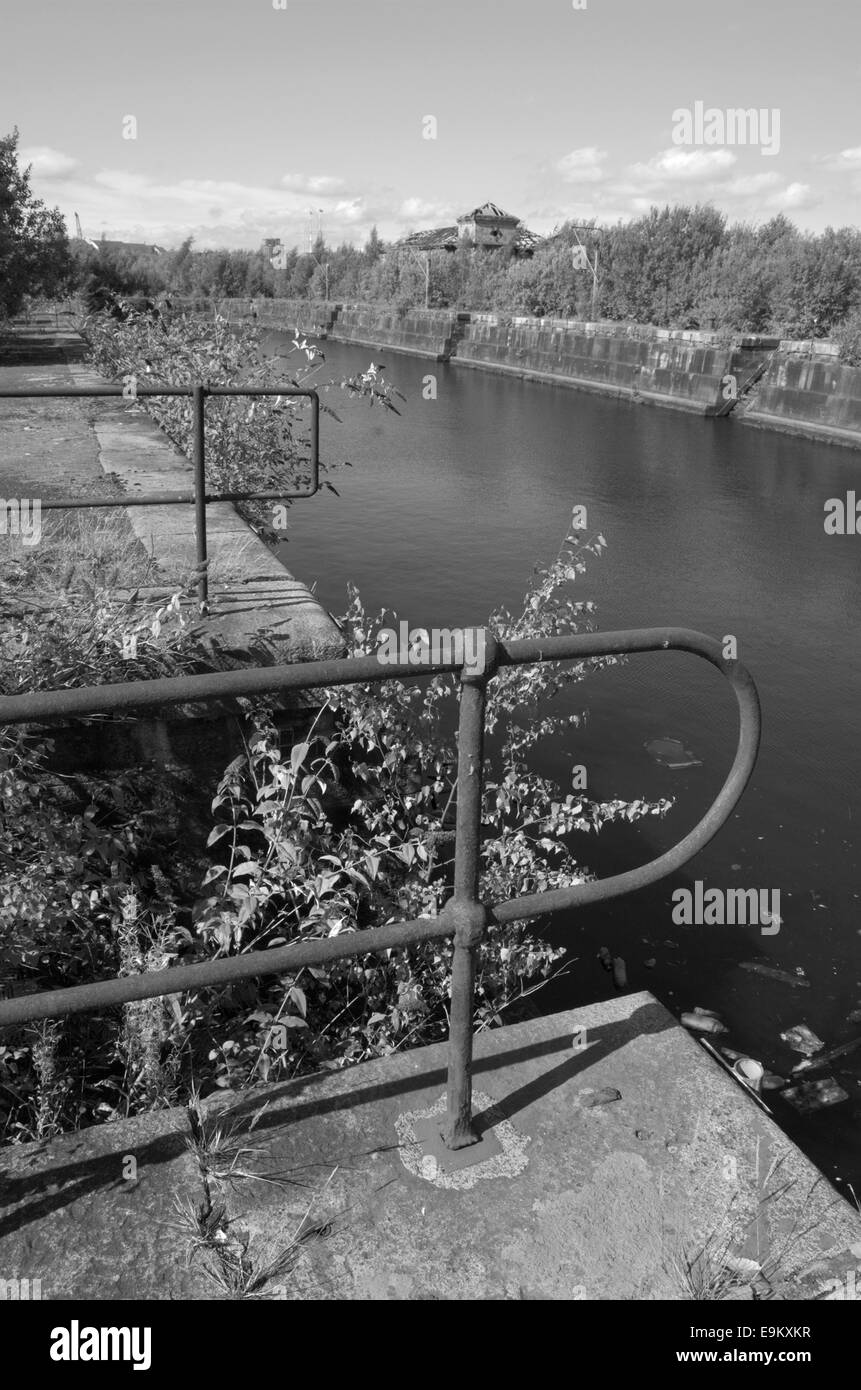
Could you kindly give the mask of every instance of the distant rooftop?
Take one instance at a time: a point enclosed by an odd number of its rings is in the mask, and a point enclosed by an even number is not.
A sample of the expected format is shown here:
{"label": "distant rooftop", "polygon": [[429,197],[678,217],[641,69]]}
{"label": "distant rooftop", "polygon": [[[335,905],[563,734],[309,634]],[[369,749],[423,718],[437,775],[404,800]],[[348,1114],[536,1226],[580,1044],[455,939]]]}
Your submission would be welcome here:
{"label": "distant rooftop", "polygon": [[520,219],[506,212],[493,202],[486,203],[459,217],[458,222],[470,221],[478,217],[513,221],[517,223]]}
{"label": "distant rooftop", "polygon": [[458,217],[456,224],[414,232],[403,238],[399,244],[421,251],[444,250],[452,252],[465,240],[469,224],[479,224],[485,233],[488,224],[499,223],[504,232],[492,230],[489,236],[476,237],[474,243],[487,247],[504,245],[520,254],[530,255],[543,239],[522,225],[516,216],[507,212],[494,203],[489,201]]}
{"label": "distant rooftop", "polygon": [[127,251],[137,254],[166,254],[166,248],[155,244],[128,242],[103,238],[97,240],[90,238],[76,238],[72,242],[83,242],[96,250]]}

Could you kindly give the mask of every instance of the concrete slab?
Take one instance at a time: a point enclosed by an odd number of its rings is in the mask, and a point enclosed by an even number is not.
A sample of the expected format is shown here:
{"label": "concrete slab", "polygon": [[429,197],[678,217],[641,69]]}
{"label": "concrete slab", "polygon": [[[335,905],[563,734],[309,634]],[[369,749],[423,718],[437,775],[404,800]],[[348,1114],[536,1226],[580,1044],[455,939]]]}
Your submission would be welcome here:
{"label": "concrete slab", "polygon": [[[494,1152],[466,1168],[439,1165],[418,1135],[423,1123],[443,1114],[446,1049],[441,1045],[383,1058],[349,1069],[213,1099],[205,1105],[205,1129],[232,1130],[231,1144],[204,1161],[210,1188],[225,1203],[228,1237],[258,1271],[271,1271],[259,1296],[292,1300],[367,1299],[684,1299],[692,1296],[681,1271],[686,1263],[715,1263],[726,1245],[733,1258],[758,1262],[758,1297],[811,1298],[861,1264],[861,1220],[753,1101],[650,994],[639,993],[477,1036],[474,1072],[476,1110],[481,1129],[495,1138]],[[173,1182],[184,1195],[199,1190],[200,1175],[181,1165],[175,1148],[157,1165],[140,1163],[151,1183],[117,1194],[118,1154],[152,1152],[152,1135],[136,1140],[133,1123],[62,1140],[45,1152],[30,1144],[12,1152],[18,1199],[0,1238],[0,1268],[43,1278],[47,1297],[60,1281],[94,1298],[126,1297],[135,1279],[117,1275],[118,1248],[109,1213],[123,1202],[122,1258],[154,1298],[181,1280],[189,1242],[178,1236],[170,1258],[152,1237]],[[176,1146],[182,1111],[136,1123],[164,1126],[162,1142]],[[26,1195],[33,1179],[43,1192],[60,1191],[62,1207]],[[83,1196],[57,1183],[73,1172]],[[747,1274],[741,1296],[751,1296]]]}

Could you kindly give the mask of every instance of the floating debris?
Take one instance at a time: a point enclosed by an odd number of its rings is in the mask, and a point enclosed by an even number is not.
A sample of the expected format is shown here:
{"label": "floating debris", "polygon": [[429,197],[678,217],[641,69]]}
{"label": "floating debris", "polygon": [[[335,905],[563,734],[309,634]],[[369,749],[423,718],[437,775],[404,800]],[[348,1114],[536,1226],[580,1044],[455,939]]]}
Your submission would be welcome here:
{"label": "floating debris", "polygon": [[749,1057],[743,1056],[736,1061],[732,1069],[738,1079],[755,1092],[759,1092],[765,1071],[761,1063]]}
{"label": "floating debris", "polygon": [[783,1096],[801,1113],[811,1113],[825,1107],[841,1103],[849,1098],[848,1093],[832,1078],[825,1078],[821,1080],[803,1082],[784,1091]]}
{"label": "floating debris", "polygon": [[587,1095],[583,1101],[584,1108],[595,1108],[621,1100],[622,1096],[620,1091],[613,1087],[605,1087],[590,1095]]}
{"label": "floating debris", "polygon": [[742,1058],[744,1054],[732,1048],[721,1045],[720,1051],[729,1061],[734,1063]]}
{"label": "floating debris", "polygon": [[781,1089],[787,1085],[786,1079],[774,1073],[769,1072],[765,1072],[761,1081],[761,1089],[766,1090],[777,1090]]}
{"label": "floating debris", "polygon": [[613,958],[609,950],[606,946],[602,946],[597,953],[597,957],[603,968],[609,972],[613,967]]}
{"label": "floating debris", "polygon": [[785,971],[756,962],[741,962],[740,968],[771,978],[795,987],[810,988],[810,982],[805,978],[797,976]]}
{"label": "floating debris", "polygon": [[814,1057],[809,1056],[793,1068],[793,1074],[818,1067],[829,1063],[836,1058],[847,1054],[861,1047],[861,1038],[857,1038],[847,1043],[836,1046]]}
{"label": "floating debris", "polygon": [[[748,1096],[767,1114],[773,1118],[773,1113],[765,1103],[756,1089],[746,1083],[736,1070],[706,1038],[700,1037],[698,1040],[703,1048],[707,1050],[720,1066],[732,1076],[736,1083],[742,1086]],[[726,1052],[730,1049],[721,1049]]]}
{"label": "floating debris", "polygon": [[728,1031],[725,1025],[716,1017],[707,1014],[694,1012],[686,1012],[681,1015],[681,1023],[686,1027],[692,1030],[715,1034],[721,1034]]}
{"label": "floating debris", "polygon": [[672,769],[679,769],[702,765],[702,760],[698,758],[678,740],[670,737],[665,737],[649,741],[644,744],[645,749],[657,762]]}
{"label": "floating debris", "polygon": [[625,962],[623,958],[617,956],[612,959],[612,969],[614,984],[617,989],[621,990],[628,987],[628,982]]}
{"label": "floating debris", "polygon": [[644,962],[645,968],[650,969],[654,969],[657,963],[656,958],[650,958]]}
{"label": "floating debris", "polygon": [[804,1024],[800,1024],[791,1028],[780,1034],[781,1040],[785,1042],[795,1050],[803,1053],[806,1057],[810,1057],[824,1047],[824,1042]]}
{"label": "floating debris", "polygon": [[854,1024],[861,1024],[861,1008],[859,1008],[854,1010],[847,1015],[847,1022]]}

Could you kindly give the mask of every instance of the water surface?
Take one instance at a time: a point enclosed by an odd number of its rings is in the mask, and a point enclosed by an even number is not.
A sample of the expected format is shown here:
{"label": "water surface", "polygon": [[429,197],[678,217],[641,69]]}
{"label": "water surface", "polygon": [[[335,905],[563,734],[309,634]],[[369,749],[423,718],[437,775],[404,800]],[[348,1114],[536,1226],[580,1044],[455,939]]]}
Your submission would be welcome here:
{"label": "water surface", "polygon": [[[322,420],[322,456],[354,464],[333,478],[339,490],[293,506],[283,559],[335,614],[344,611],[347,581],[357,583],[369,611],[387,605],[416,627],[481,623],[496,605],[517,605],[535,564],[553,561],[575,503],[587,506],[589,527],[604,532],[609,550],[589,567],[578,596],[595,600],[602,630],[674,624],[737,638],[739,657],[751,668],[764,705],[763,747],[754,777],[734,818],[684,872],[652,889],[554,923],[548,933],[578,959],[565,982],[544,993],[546,1008],[570,1007],[613,992],[594,955],[602,943],[626,959],[631,988],[649,988],[677,1013],[697,1005],[718,1010],[732,1031],[725,1040],[783,1075],[801,1058],[780,1042],[779,1032],[803,1020],[831,1046],[859,1034],[845,1016],[861,1005],[861,923],[856,829],[861,823],[861,536],[825,536],[824,503],[858,485],[861,454],[721,420],[710,420],[397,354],[327,342],[319,380],[366,368],[373,356],[407,397],[400,418],[330,394],[344,423]],[[736,739],[735,699],[717,672],[692,656],[666,653],[638,657],[577,687],[574,704],[589,707],[589,722],[571,736],[570,752],[539,748],[537,765],[566,785],[572,762],[586,765],[593,797],[676,797],[666,819],[603,832],[584,846],[583,859],[602,876],[645,862],[682,837],[711,802],[731,763]],[[785,1101],[772,1100],[775,1115],[828,1174],[860,1185],[861,1050],[834,1071],[851,1101],[799,1121]],[[708,886],[780,889],[783,923],[777,935],[763,936],[754,928],[673,925],[671,892],[699,878]],[[703,763],[676,772],[655,762],[643,745],[665,735],[680,739]],[[806,974],[812,988],[795,989],[738,968],[750,959]],[[436,376],[437,400],[423,399],[423,380]]]}

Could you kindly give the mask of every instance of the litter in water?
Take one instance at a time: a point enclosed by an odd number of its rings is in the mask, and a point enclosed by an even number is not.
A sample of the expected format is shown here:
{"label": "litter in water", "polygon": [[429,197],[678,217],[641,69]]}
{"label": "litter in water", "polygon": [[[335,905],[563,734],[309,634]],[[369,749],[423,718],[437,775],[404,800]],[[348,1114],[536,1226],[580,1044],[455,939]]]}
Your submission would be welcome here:
{"label": "litter in water", "polygon": [[681,1023],[686,1027],[692,1030],[715,1034],[721,1034],[728,1031],[725,1025],[717,1018],[706,1014],[693,1012],[686,1012],[681,1015]]}
{"label": "litter in water", "polygon": [[793,1074],[825,1065],[838,1057],[845,1055],[861,1047],[861,1037],[846,1043],[832,1048],[814,1057],[808,1057],[793,1068]]}
{"label": "litter in water", "polygon": [[699,759],[678,740],[673,738],[665,737],[647,741],[643,746],[657,762],[672,769],[677,769],[702,765],[702,760]]}
{"label": "litter in water", "polygon": [[810,988],[810,982],[805,978],[793,975],[785,971],[764,965],[758,962],[742,962],[740,968],[771,978],[795,987]]}
{"label": "litter in water", "polygon": [[821,1080],[803,1082],[784,1091],[783,1096],[801,1113],[811,1113],[822,1108],[840,1103],[848,1099],[848,1093],[832,1078],[825,1078]]}
{"label": "litter in water", "polygon": [[824,1042],[804,1024],[799,1024],[780,1034],[781,1040],[785,1042],[796,1051],[803,1053],[806,1057],[810,1057],[824,1047]]}

